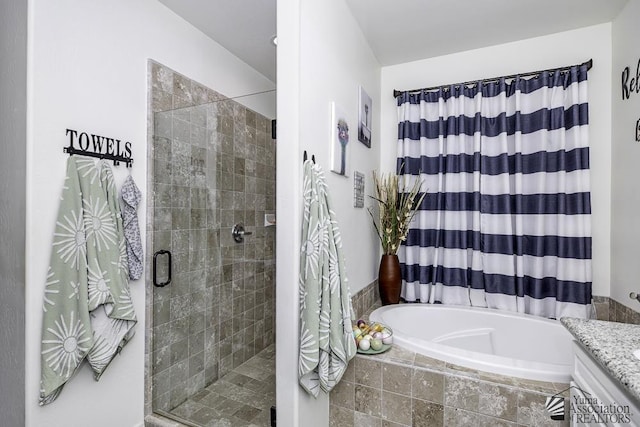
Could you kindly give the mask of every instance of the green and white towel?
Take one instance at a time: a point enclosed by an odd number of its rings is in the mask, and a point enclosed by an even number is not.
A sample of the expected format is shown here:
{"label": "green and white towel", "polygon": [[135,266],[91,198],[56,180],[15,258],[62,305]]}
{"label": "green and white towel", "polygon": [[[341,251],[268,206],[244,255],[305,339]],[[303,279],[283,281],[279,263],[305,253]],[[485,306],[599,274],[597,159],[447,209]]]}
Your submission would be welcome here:
{"label": "green and white towel", "polygon": [[97,381],[113,358],[132,336],[136,318],[128,286],[126,250],[118,197],[110,165],[105,162],[71,156],[67,162],[67,173],[60,203],[54,236],[50,263],[44,292],[41,358],[41,376],[40,405],[45,405],[56,399],[65,383],[72,377],[86,357]]}
{"label": "green and white towel", "polygon": [[305,161],[303,186],[304,212],[303,218],[299,284],[301,320],[300,325],[299,382],[308,393],[316,397],[321,389],[328,393],[338,383],[357,350],[352,334],[352,323],[353,311],[342,251],[341,235],[335,218],[322,169],[310,161]]}

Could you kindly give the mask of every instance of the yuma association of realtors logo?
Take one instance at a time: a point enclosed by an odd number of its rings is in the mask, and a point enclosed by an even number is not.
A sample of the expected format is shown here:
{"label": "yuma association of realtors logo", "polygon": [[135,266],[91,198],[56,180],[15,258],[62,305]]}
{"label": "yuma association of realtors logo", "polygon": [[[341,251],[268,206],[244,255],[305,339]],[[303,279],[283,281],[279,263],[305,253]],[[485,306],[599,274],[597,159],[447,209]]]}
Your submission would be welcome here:
{"label": "yuma association of realtors logo", "polygon": [[620,405],[616,403],[606,404],[602,403],[595,397],[576,386],[572,386],[554,395],[546,397],[545,408],[547,412],[552,420],[561,421],[565,419],[565,399],[562,395],[568,390],[575,389],[579,391],[578,393],[571,393],[569,400],[569,415],[573,423],[588,424],[592,423],[619,424],[626,424],[631,422],[631,413],[628,405]]}
{"label": "yuma association of realtors logo", "polygon": [[550,396],[546,398],[545,408],[552,420],[556,420],[560,421],[565,419],[564,410],[565,412],[565,406],[564,397],[560,395],[556,394],[557,395]]}

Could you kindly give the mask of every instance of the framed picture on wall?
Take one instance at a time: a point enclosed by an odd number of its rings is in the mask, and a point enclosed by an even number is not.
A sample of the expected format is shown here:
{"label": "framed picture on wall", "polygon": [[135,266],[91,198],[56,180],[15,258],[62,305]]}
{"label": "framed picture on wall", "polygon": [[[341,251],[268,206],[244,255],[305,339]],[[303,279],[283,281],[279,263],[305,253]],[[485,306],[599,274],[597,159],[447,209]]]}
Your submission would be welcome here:
{"label": "framed picture on wall", "polygon": [[359,104],[358,127],[358,140],[371,149],[371,135],[372,105],[372,99],[360,85],[359,90]]}
{"label": "framed picture on wall", "polygon": [[343,109],[334,102],[331,103],[332,111],[331,152],[331,171],[343,176],[348,177],[349,169],[349,152],[348,148],[349,140],[349,128],[346,114],[345,114]]}

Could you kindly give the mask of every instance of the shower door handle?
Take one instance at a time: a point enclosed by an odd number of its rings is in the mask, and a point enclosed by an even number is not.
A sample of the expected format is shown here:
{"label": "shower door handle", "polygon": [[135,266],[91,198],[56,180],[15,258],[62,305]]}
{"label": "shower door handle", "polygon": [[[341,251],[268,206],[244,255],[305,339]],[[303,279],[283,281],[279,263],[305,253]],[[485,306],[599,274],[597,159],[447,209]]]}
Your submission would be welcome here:
{"label": "shower door handle", "polygon": [[[163,287],[171,283],[172,269],[172,259],[171,252],[167,250],[160,250],[155,252],[153,258],[153,282],[154,286],[159,287]],[[157,281],[157,259],[159,255],[163,255],[166,254],[168,258],[168,276],[167,281],[159,283]]]}

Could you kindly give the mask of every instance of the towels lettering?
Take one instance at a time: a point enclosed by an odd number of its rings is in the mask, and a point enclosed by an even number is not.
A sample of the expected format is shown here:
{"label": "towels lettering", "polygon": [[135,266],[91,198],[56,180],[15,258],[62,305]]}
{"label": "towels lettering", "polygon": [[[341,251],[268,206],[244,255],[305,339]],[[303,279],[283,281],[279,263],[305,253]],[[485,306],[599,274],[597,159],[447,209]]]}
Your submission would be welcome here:
{"label": "towels lettering", "polygon": [[69,146],[84,151],[105,154],[121,156],[125,158],[132,158],[131,145],[129,141],[122,143],[122,140],[116,139],[94,134],[90,134],[86,132],[82,132],[72,129],[66,129],[66,135],[69,136]]}

